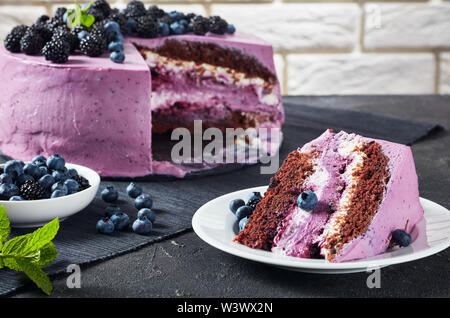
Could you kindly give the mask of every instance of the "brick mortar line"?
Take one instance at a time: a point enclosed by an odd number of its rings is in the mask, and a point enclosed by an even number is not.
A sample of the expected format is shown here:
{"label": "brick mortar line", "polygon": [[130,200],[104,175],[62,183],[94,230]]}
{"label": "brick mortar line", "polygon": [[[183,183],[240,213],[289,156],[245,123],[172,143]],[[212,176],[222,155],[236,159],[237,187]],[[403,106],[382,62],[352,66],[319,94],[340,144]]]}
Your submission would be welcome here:
{"label": "brick mortar line", "polygon": [[434,91],[437,95],[438,94],[440,93],[440,89],[441,83],[440,84],[441,78],[441,68],[440,53],[439,51],[435,51],[434,53],[435,71],[435,84]]}

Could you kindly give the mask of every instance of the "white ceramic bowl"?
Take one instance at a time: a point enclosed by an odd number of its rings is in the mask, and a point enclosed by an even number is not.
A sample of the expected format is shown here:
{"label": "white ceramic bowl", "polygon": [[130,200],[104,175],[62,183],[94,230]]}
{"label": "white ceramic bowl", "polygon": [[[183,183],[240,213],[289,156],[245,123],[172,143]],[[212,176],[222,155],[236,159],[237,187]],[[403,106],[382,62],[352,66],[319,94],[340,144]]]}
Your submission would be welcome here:
{"label": "white ceramic bowl", "polygon": [[93,170],[83,166],[72,164],[66,164],[66,168],[73,168],[77,170],[79,174],[89,181],[90,187],[82,191],[69,195],[57,198],[39,200],[25,201],[6,201],[0,200],[0,206],[4,205],[12,227],[22,228],[42,226],[57,217],[62,221],[72,215],[73,215],[87,207],[94,199],[98,190],[100,182],[100,176]]}

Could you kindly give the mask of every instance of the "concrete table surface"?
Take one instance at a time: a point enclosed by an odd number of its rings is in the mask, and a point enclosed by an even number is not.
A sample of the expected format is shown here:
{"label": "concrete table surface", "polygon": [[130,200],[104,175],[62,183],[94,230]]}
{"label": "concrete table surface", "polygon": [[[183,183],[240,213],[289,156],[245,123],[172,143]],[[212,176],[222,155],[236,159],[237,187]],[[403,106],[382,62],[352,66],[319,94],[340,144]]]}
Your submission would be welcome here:
{"label": "concrete table surface", "polygon": [[[287,271],[239,258],[220,251],[208,245],[198,238],[191,230],[173,238],[109,260],[81,267],[81,289],[69,289],[66,284],[67,276],[58,276],[53,279],[54,289],[52,297],[228,297],[429,297],[450,297],[450,249],[424,259],[381,269],[381,288],[368,288],[366,282],[371,273],[360,273],[340,275],[321,275]],[[349,109],[365,112],[383,114],[401,118],[440,124],[445,129],[412,145],[420,186],[420,195],[450,209],[450,96],[419,96],[329,96],[321,97],[307,96],[299,98],[304,104],[310,106]],[[43,293],[30,285],[12,297],[42,297]],[[290,97],[284,97],[287,102]]]}

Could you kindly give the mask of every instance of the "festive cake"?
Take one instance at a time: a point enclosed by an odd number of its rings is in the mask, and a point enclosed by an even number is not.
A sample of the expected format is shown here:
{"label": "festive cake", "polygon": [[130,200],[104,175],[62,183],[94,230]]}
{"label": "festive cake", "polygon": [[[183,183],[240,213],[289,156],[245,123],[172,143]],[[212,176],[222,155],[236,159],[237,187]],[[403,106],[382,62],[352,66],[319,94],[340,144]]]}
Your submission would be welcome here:
{"label": "festive cake", "polygon": [[339,262],[370,257],[384,252],[390,245],[393,231],[402,230],[410,233],[415,224],[422,218],[423,210],[419,201],[418,182],[411,150],[406,146],[382,140],[376,140],[343,132],[335,133],[329,130],[289,155],[271,181],[268,189],[261,201],[257,205],[244,228],[234,240],[250,247],[267,250],[283,255],[306,258],[323,258],[331,262]]}
{"label": "festive cake", "polygon": [[[187,15],[177,12],[166,13],[155,6],[145,9],[140,1],[131,1],[123,12],[111,8],[104,0],[97,0],[92,7],[79,11],[96,19],[92,26],[75,25],[69,26],[72,10],[59,9],[53,17],[40,17],[34,25],[17,27],[9,34],[0,50],[0,75],[3,83],[0,87],[0,150],[7,156],[26,161],[38,154],[46,156],[55,153],[63,155],[67,161],[91,167],[104,176],[121,176],[134,177],[152,174],[168,174],[182,177],[188,172],[211,168],[215,165],[205,163],[183,164],[172,162],[170,157],[171,131],[182,126],[192,131],[194,120],[202,120],[203,128],[216,127],[223,131],[227,128],[281,128],[284,118],[280,88],[275,72],[272,46],[259,38],[240,32],[219,17],[206,18],[192,14]],[[280,144],[274,144],[273,152]]]}

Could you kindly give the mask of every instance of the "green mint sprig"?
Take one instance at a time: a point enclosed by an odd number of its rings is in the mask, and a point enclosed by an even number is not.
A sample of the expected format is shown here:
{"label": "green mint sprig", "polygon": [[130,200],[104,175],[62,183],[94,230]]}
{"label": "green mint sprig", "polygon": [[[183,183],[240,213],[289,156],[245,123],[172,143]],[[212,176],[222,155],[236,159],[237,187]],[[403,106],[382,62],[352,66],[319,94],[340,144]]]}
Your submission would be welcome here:
{"label": "green mint sprig", "polygon": [[50,295],[53,287],[51,281],[42,269],[54,261],[58,253],[54,244],[51,242],[59,230],[59,220],[56,218],[44,226],[31,233],[16,237],[8,241],[7,240],[10,234],[10,223],[4,206],[0,206],[0,268],[6,267],[16,271],[23,271],[45,294]]}
{"label": "green mint sprig", "polygon": [[93,2],[91,2],[81,8],[77,0],[75,0],[75,8],[67,10],[67,24],[70,28],[74,28],[77,26],[86,26],[84,27],[89,28],[94,24],[95,20],[95,17],[87,13],[90,7],[92,6]]}

